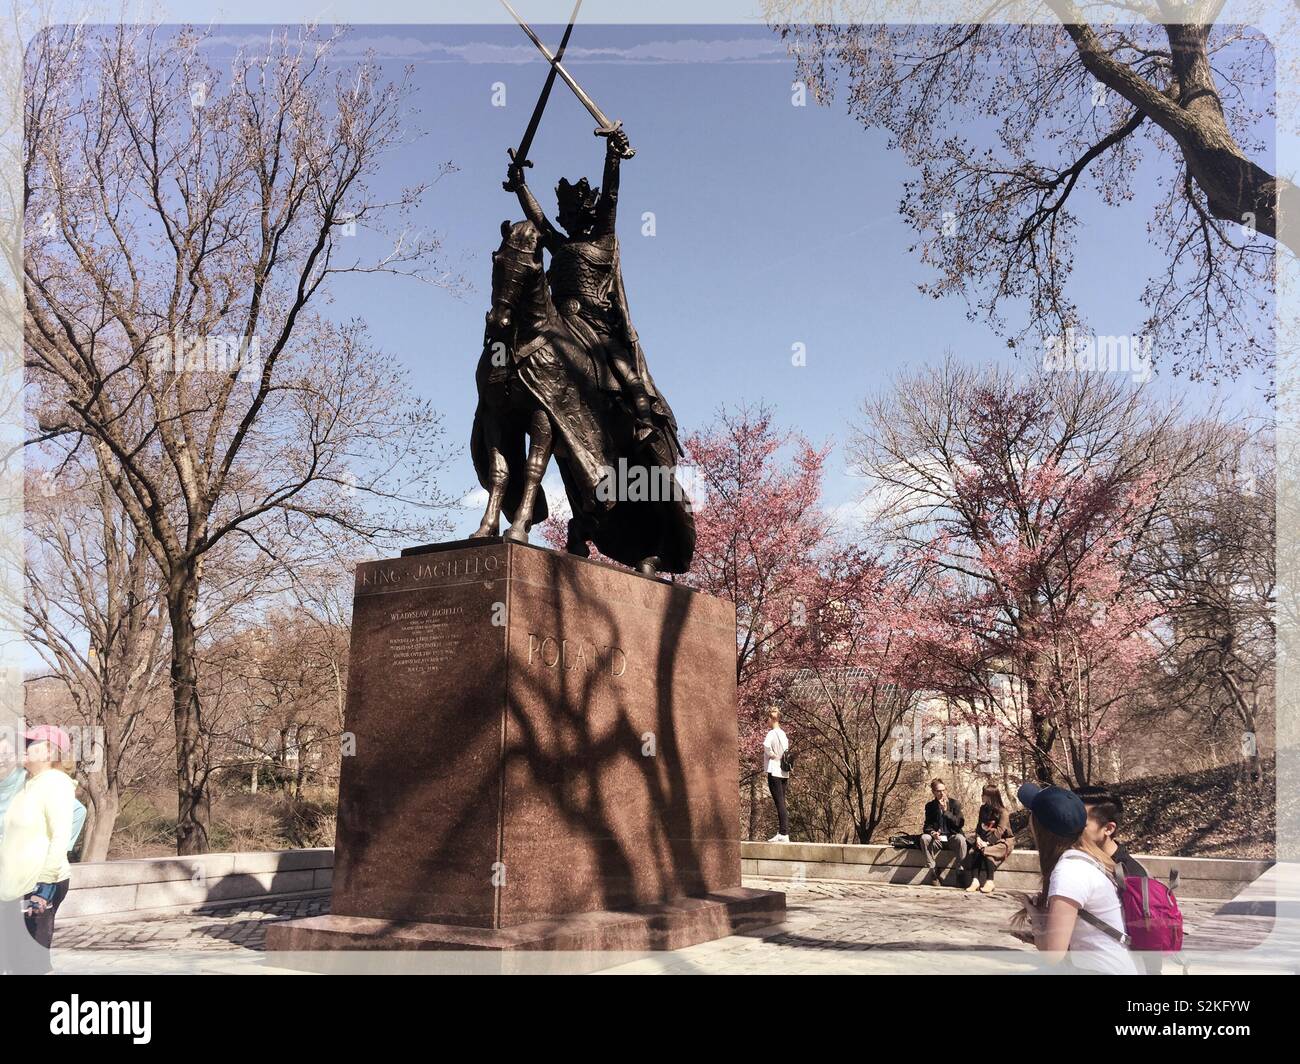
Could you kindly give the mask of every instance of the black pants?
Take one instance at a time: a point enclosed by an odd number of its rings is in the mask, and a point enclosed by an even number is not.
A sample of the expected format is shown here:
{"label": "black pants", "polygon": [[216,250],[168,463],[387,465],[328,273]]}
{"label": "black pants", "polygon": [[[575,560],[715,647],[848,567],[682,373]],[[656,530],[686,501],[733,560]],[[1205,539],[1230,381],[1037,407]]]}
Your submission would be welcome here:
{"label": "black pants", "polygon": [[70,886],[70,880],[63,880],[56,884],[53,898],[45,910],[39,914],[28,911],[24,916],[28,930],[35,941],[47,950],[52,946],[56,912],[66,896]]}
{"label": "black pants", "polygon": [[781,835],[789,835],[786,799],[787,778],[780,777],[769,773],[767,777],[769,791],[776,806],[778,817],[778,830]]}
{"label": "black pants", "polygon": [[66,896],[70,885],[68,879],[57,883],[52,905],[41,915],[24,913],[22,900],[0,901],[0,974],[43,974],[52,971],[49,948],[53,939],[56,910]]}

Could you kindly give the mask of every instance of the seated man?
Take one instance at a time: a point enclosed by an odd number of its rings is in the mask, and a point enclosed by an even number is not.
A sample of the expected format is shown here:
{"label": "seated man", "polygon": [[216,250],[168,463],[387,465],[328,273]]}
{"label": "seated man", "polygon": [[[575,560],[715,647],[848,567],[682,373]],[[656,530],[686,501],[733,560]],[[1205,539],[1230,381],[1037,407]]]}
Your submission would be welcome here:
{"label": "seated man", "polygon": [[924,824],[920,838],[921,846],[928,868],[930,880],[937,886],[940,882],[935,856],[937,850],[944,846],[956,854],[955,866],[960,881],[967,851],[967,842],[963,834],[964,818],[960,805],[956,800],[947,798],[945,781],[937,778],[930,783],[933,799],[925,805]]}

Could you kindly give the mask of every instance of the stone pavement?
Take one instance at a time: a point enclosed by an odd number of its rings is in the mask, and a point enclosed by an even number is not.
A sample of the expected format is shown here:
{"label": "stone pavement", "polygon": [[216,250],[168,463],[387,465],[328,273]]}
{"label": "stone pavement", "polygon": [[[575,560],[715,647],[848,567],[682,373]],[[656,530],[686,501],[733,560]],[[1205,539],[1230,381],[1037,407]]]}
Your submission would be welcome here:
{"label": "stone pavement", "polygon": [[[1020,905],[1010,895],[969,895],[955,888],[833,881],[785,881],[746,877],[744,885],[787,892],[787,918],[783,924],[671,952],[589,959],[587,965],[615,974],[688,973],[1028,973],[1040,968],[1036,952],[1005,932],[1005,924]],[[58,925],[54,958],[56,971],[93,973],[174,972],[281,974],[263,948],[268,923],[328,912],[328,894],[295,898],[209,906],[197,911],[129,920],[76,919]],[[1300,963],[1300,940],[1295,921],[1253,905],[1226,906],[1220,901],[1190,899],[1181,902],[1187,929],[1185,952],[1194,972],[1296,972]],[[483,955],[405,954],[392,967],[407,971],[486,970]]]}
{"label": "stone pavement", "polygon": [[[811,880],[801,884],[746,878],[746,885],[787,891],[787,918],[782,927],[707,943],[669,954],[650,955],[608,970],[610,974],[760,973],[931,974],[1031,973],[1043,967],[1035,950],[1004,931],[1008,921],[1021,905],[1011,894],[971,895],[955,888]],[[1259,916],[1215,916],[1223,901],[1187,900],[1179,903],[1185,918],[1185,957],[1191,961],[1191,972],[1296,970],[1294,953],[1290,968],[1276,958],[1255,958],[1249,952],[1269,938],[1275,920]],[[1171,974],[1180,970],[1166,963]]]}
{"label": "stone pavement", "polygon": [[58,948],[80,950],[126,951],[183,950],[230,952],[237,949],[263,951],[266,929],[272,922],[318,915],[329,911],[329,893],[318,894],[294,898],[212,905],[194,911],[130,920],[100,920],[85,918],[58,924],[56,944]]}

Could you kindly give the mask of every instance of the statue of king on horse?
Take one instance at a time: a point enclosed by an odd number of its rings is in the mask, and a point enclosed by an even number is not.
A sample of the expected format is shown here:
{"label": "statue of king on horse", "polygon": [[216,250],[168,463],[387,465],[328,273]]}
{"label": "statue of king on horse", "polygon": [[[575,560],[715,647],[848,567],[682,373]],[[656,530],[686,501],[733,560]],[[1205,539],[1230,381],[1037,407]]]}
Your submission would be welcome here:
{"label": "statue of king on horse", "polygon": [[513,161],[508,169],[507,188],[515,190],[527,218],[538,227],[544,247],[552,256],[548,274],[553,300],[572,330],[583,338],[595,356],[607,391],[619,393],[635,414],[638,438],[647,439],[658,429],[671,431],[670,444],[676,445],[675,422],[665,402],[654,389],[628,310],[621,272],[618,241],[615,230],[620,160],[629,149],[626,134],[620,128],[609,133],[602,188],[592,188],[585,177],[574,183],[561,179],[556,189],[560,231],[550,223],[525,182],[522,165]]}
{"label": "statue of king on horse", "polygon": [[[555,56],[505,3],[551,64],[547,81],[519,148],[513,151],[504,188],[517,194],[527,220],[502,223],[502,243],[493,257],[493,296],[477,378],[480,398],[470,445],[476,470],[490,497],[477,537],[495,535],[502,512],[511,522],[505,538],[527,542],[529,527],[548,516],[540,483],[552,453],[556,458],[572,511],[566,549],[587,556],[589,540],[604,555],[645,572],[686,572],[692,559],[695,534],[690,502],[673,473],[682,455],[675,416],[653,381],[628,312],[615,227],[620,161],[634,154],[621,127],[604,116],[559,63],[573,27],[571,22]],[[602,187],[594,189],[586,178],[557,185],[559,228],[549,221],[524,179],[528,151],[556,75],[562,77],[597,120],[607,143]],[[543,251],[550,254],[550,269],[544,269]]]}

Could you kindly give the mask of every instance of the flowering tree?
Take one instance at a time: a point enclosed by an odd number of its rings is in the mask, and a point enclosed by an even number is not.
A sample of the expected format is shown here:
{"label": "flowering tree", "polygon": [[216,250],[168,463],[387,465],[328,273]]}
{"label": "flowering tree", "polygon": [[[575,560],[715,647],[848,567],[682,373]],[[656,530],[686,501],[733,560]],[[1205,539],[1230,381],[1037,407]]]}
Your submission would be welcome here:
{"label": "flowering tree", "polygon": [[741,783],[750,793],[750,835],[754,833],[765,708],[775,703],[791,675],[791,656],[802,632],[823,601],[817,575],[818,558],[830,539],[830,521],[820,505],[822,473],[828,448],[817,448],[801,435],[777,429],[770,409],[760,406],[720,411],[715,423],[688,436],[684,446],[703,498],[695,500],[697,541],[693,565],[685,579],[692,587],[733,601],[737,612],[737,676]]}
{"label": "flowering tree", "polygon": [[883,520],[889,522],[902,555],[932,574],[931,608],[941,636],[930,641],[934,685],[975,718],[995,722],[1023,745],[1038,779],[1086,781],[1092,773],[1091,751],[1109,733],[1155,651],[1149,627],[1162,612],[1134,561],[1138,546],[1149,537],[1172,485],[1192,474],[1207,451],[1204,435],[1172,432],[1178,410],[1157,407],[1139,391],[1099,374],[1046,374],[1021,382],[1006,373],[965,370],[951,362],[901,380],[896,390],[866,404],[867,422],[854,448],[862,470],[874,481]]}
{"label": "flowering tree", "polygon": [[834,803],[847,815],[858,843],[869,843],[878,827],[897,812],[892,801],[899,785],[920,773],[921,765],[911,758],[896,756],[898,731],[915,708],[920,688],[930,671],[925,657],[944,634],[920,600],[924,593],[917,583],[915,569],[887,565],[856,546],[837,545],[822,558],[815,580],[820,608],[788,655],[795,670],[786,697],[792,721],[825,761],[838,785]]}
{"label": "flowering tree", "polygon": [[[733,602],[737,613],[737,676],[741,783],[750,791],[750,834],[753,830],[765,709],[779,701],[794,672],[797,642],[833,588],[819,574],[819,565],[831,542],[831,521],[820,505],[822,473],[828,448],[819,449],[799,434],[777,429],[770,408],[757,406],[720,411],[714,423],[686,437],[684,463],[693,473],[696,547],[691,570],[680,579],[689,586]],[[543,525],[543,539],[559,549],[565,542],[565,522],[553,517]]]}

